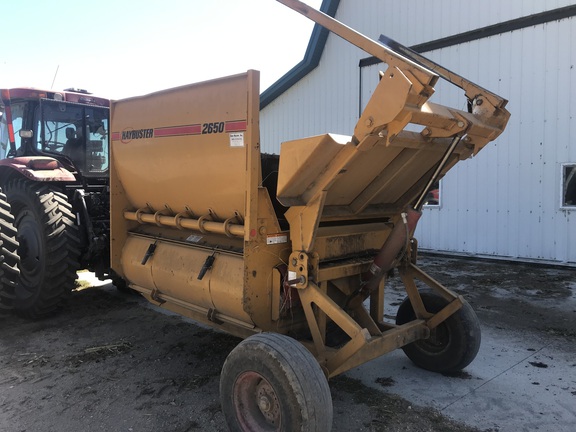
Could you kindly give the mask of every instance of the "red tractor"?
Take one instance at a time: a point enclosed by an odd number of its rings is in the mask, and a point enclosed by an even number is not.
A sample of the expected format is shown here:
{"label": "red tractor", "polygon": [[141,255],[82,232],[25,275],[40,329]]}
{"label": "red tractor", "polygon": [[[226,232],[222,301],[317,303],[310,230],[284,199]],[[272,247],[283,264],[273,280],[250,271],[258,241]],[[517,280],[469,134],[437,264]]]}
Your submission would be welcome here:
{"label": "red tractor", "polygon": [[[109,140],[109,100],[93,96],[84,90],[47,91],[29,88],[0,89],[0,185],[13,214],[13,224],[17,231],[17,254],[20,258],[19,272],[11,272],[16,285],[4,284],[0,291],[0,306],[12,307],[22,315],[33,318],[42,317],[57,310],[74,287],[78,269],[89,269],[102,279],[109,277]],[[5,231],[10,232],[10,214],[0,219],[8,226]],[[3,204],[0,194],[0,212]]]}

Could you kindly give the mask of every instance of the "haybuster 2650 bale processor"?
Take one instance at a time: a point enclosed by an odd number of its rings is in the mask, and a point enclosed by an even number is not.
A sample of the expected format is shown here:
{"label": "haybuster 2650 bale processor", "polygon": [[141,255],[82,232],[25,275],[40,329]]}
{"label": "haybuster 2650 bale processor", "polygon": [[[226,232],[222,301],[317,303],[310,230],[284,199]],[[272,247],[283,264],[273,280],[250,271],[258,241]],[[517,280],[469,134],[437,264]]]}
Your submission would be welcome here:
{"label": "haybuster 2650 bale processor", "polygon": [[[458,162],[473,155],[502,132],[509,117],[504,99],[390,41],[386,46],[375,42],[296,0],[280,0],[388,64],[351,137],[324,135],[283,143],[279,157],[259,154],[259,74],[254,71],[112,103],[111,231],[113,269],[151,302],[245,339],[230,354],[223,367],[220,388],[223,413],[232,430],[329,431],[332,420],[332,406],[327,379],[400,347],[415,364],[432,371],[452,371],[464,368],[474,359],[480,345],[480,331],[476,316],[466,301],[428,276],[415,265],[416,247],[412,237],[428,188]],[[407,299],[399,308],[395,324],[383,320],[385,275],[397,268],[407,291]],[[468,113],[428,102],[440,77],[462,88],[469,105]],[[420,132],[404,130],[408,124],[421,125]],[[416,279],[431,287],[419,293]]]}

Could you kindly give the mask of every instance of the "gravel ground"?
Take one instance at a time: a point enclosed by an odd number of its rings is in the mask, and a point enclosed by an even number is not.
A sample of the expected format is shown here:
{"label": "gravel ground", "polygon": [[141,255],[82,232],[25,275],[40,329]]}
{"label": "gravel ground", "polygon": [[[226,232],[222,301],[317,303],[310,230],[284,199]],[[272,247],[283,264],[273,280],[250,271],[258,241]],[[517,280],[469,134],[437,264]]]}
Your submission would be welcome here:
{"label": "gravel ground", "polygon": [[[9,432],[94,431],[165,431],[226,430],[218,395],[219,375],[224,359],[240,339],[207,329],[181,317],[159,312],[139,296],[120,294],[109,284],[75,290],[65,311],[54,317],[40,321],[29,321],[13,316],[0,319],[0,430]],[[562,306],[566,299],[575,296],[574,270],[427,256],[420,265],[450,288],[463,293],[477,311],[482,322],[491,326],[513,327],[523,331],[538,332],[573,343],[576,333],[576,311]],[[389,391],[392,378],[382,371],[370,386],[348,373],[330,381],[334,407],[334,431],[460,431],[499,430],[495,428],[486,429],[486,424],[468,425],[456,422],[434,409],[417,405]],[[399,296],[398,287],[392,282],[390,291]]]}

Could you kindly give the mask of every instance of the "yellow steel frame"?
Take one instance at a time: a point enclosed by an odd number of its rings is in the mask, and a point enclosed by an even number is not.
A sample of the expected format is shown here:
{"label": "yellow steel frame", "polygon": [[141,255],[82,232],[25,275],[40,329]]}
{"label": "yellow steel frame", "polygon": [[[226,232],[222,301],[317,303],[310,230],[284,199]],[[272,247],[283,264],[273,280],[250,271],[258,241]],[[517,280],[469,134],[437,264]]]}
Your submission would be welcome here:
{"label": "yellow steel frame", "polygon": [[[401,214],[415,202],[435,174],[442,175],[460,160],[470,157],[502,132],[509,118],[505,100],[458,76],[430,63],[408,59],[296,0],[279,0],[389,64],[348,141],[327,134],[282,144],[277,199],[289,208],[285,215],[290,231],[282,231],[269,192],[262,184],[261,159],[258,127],[259,111],[259,74],[254,70],[241,75],[165,91],[112,104],[112,126],[117,138],[112,140],[111,191],[112,268],[121,276],[131,275],[141,282],[127,281],[152,302],[243,337],[259,331],[295,332],[309,331],[312,340],[302,340],[324,368],[328,376],[334,376],[385,353],[429,336],[431,331],[462,307],[463,300],[414,265],[415,243],[407,243],[404,254],[395,261],[417,319],[399,326],[384,322],[385,281],[372,292],[361,293],[361,275],[368,271],[374,251],[385,242],[394,225],[402,223]],[[163,137],[126,143],[120,139],[120,131],[143,128],[156,131],[187,124],[191,116],[200,123],[245,121],[242,146],[236,147],[227,133],[211,134],[194,133],[184,138]],[[428,102],[440,76],[461,87],[477,108],[468,113]],[[422,281],[447,300],[449,304],[437,314],[427,311],[417,290],[416,280]],[[282,297],[296,289],[302,306],[292,317],[282,314]],[[206,258],[224,244],[232,252],[219,254],[210,273],[202,281],[197,273]],[[349,338],[343,346],[327,346],[328,326],[337,325]],[[139,257],[123,255],[131,244],[137,255],[159,241],[159,255],[142,264]],[[204,234],[207,245],[200,246],[188,240],[194,232]],[[420,133],[404,131],[408,122],[424,126]],[[172,275],[172,256],[179,260],[179,274]],[[160,166],[169,166],[162,174],[154,171]],[[186,296],[198,289],[198,297]],[[158,116],[159,107],[169,107]],[[369,298],[369,310],[362,304]],[[160,279],[165,287],[155,285]]]}
{"label": "yellow steel frame", "polygon": [[[424,58],[410,59],[380,44],[297,0],[278,0],[386,63],[388,67],[359,120],[349,142],[342,146],[329,136],[285,143],[281,151],[278,199],[291,209],[285,214],[290,226],[292,249],[289,266],[292,286],[298,288],[313,343],[304,342],[316,356],[325,369],[328,376],[333,376],[411,342],[428,337],[432,330],[462,307],[463,299],[446,288],[418,268],[409,258],[416,255],[408,244],[404,257],[396,263],[417,319],[400,327],[383,323],[384,281],[370,296],[370,311],[362,303],[365,297],[353,297],[359,285],[359,275],[366,271],[370,262],[337,265],[323,268],[314,248],[319,225],[323,222],[345,222],[352,219],[387,218],[393,224],[399,223],[401,212],[413,202],[435,175],[443,175],[459,160],[468,158],[502,133],[510,115],[506,109],[506,100]],[[428,102],[439,76],[464,89],[466,96],[475,108],[469,113]],[[425,283],[447,300],[449,304],[438,313],[427,312],[414,280]],[[353,186],[363,174],[359,165],[368,170],[366,154],[379,154],[381,159],[390,158],[369,184]],[[348,335],[349,341],[339,348],[331,348],[326,345],[327,324],[330,320]],[[337,301],[328,293],[331,287],[341,292],[348,301]],[[420,133],[404,131],[408,123],[423,125]],[[322,153],[329,155],[329,160],[317,156]],[[455,148],[451,153],[445,153],[449,147]]]}

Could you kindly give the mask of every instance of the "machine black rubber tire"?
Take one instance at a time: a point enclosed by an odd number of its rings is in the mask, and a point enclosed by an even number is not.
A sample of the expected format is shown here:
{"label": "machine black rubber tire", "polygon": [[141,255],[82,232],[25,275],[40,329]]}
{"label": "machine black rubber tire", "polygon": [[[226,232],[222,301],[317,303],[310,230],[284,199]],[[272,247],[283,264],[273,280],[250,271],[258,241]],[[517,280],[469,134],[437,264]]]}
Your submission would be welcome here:
{"label": "machine black rubber tire", "polygon": [[138,295],[141,294],[137,291],[129,287],[127,282],[121,277],[117,275],[113,274],[111,278],[112,283],[120,293],[128,295]]}
{"label": "machine black rubber tire", "polygon": [[18,232],[20,263],[20,275],[17,288],[14,308],[17,313],[28,318],[41,318],[59,310],[70,293],[74,289],[79,267],[79,235],[78,228],[75,224],[76,218],[68,199],[57,187],[20,178],[10,181],[6,187],[6,195],[11,206],[14,217],[14,224]]}
{"label": "machine black rubber tire", "polygon": [[[447,373],[460,371],[470,364],[477,355],[481,342],[481,331],[479,321],[473,309],[468,303],[464,302],[462,308],[443,322],[439,326],[432,330],[430,338],[417,341],[407,345],[402,348],[410,360],[418,366],[427,370]],[[430,290],[422,290],[420,293],[426,310],[431,313],[437,313],[448,304],[447,300]],[[416,317],[410,301],[407,297],[399,307],[396,318],[396,323],[400,325],[414,320]]]}
{"label": "machine black rubber tire", "polygon": [[118,276],[115,275],[111,277],[112,284],[116,287],[117,290],[123,293],[128,293],[133,290],[131,290],[124,279]]}
{"label": "machine black rubber tire", "polygon": [[225,362],[220,376],[220,393],[222,409],[230,431],[301,431],[312,432],[328,431],[332,428],[333,409],[330,391],[326,377],[313,355],[302,344],[291,338],[277,333],[260,333],[245,339],[230,353]]}
{"label": "machine black rubber tire", "polygon": [[11,212],[11,209],[5,194],[0,191],[0,316],[5,315],[11,312],[14,306],[15,294],[19,276],[19,257],[17,253],[18,243],[16,239],[16,229],[14,226],[14,218]]}

